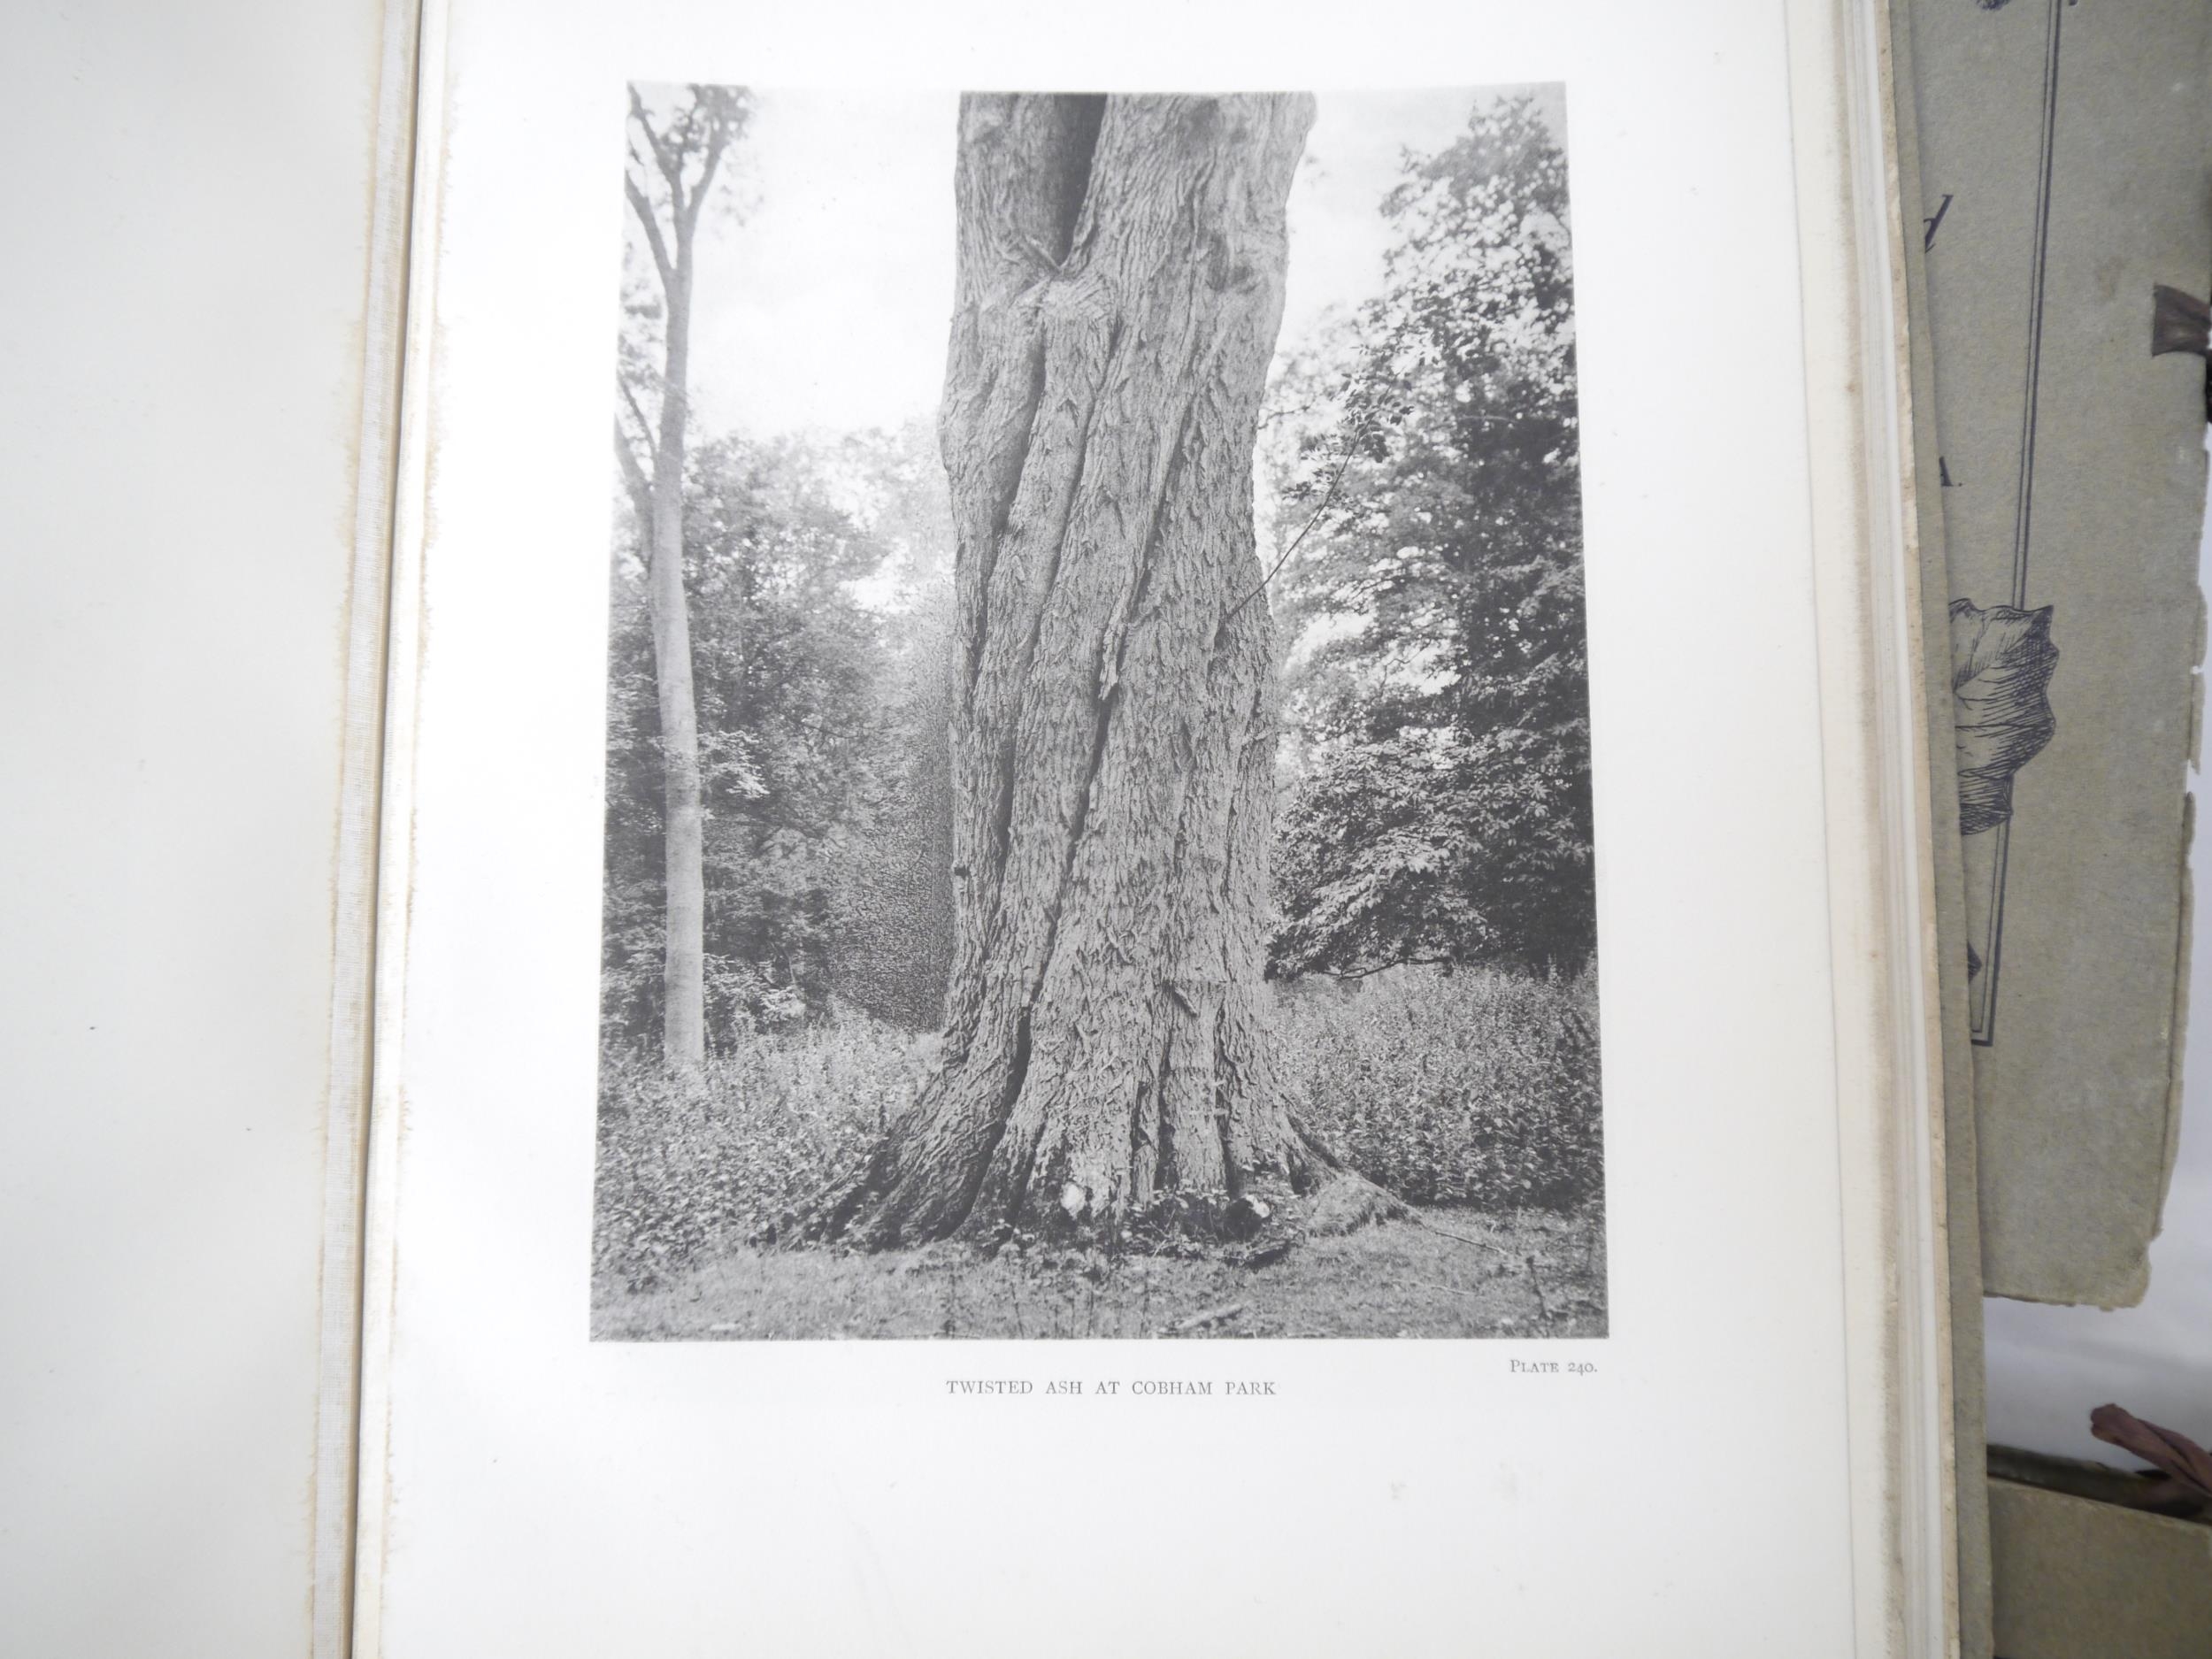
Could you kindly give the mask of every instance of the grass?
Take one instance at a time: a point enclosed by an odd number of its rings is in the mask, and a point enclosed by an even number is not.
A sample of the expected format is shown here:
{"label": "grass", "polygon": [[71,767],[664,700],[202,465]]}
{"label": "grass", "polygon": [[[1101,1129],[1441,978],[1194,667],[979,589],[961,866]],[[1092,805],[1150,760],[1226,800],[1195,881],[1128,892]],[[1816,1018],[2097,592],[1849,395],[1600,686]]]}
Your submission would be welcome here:
{"label": "grass", "polygon": [[901,1338],[1406,1337],[1597,1337],[1606,1333],[1602,1218],[1594,1206],[1568,1215],[1531,1209],[1497,1218],[1453,1209],[1422,1221],[1394,1221],[1302,1241],[1277,1263],[1249,1268],[1214,1259],[1007,1249],[992,1257],[968,1245],[948,1243],[873,1256],[823,1249],[762,1250],[741,1247],[703,1260],[652,1288],[631,1289],[618,1274],[602,1273],[594,1283],[593,1336],[615,1340]]}
{"label": "grass", "polygon": [[1451,973],[1415,966],[1378,975],[1350,990],[1312,980],[1278,990],[1275,1024],[1281,1074],[1310,1129],[1360,1173],[1413,1203],[1470,1207],[1492,1215],[1533,1208],[1571,1212],[1599,1198],[1602,1184],[1601,1116],[1594,975],[1554,981],[1474,969]]}
{"label": "grass", "polygon": [[1335,1234],[1294,1221],[1289,1251],[1263,1266],[1241,1264],[1225,1248],[1097,1249],[1020,1240],[995,1253],[952,1242],[872,1257],[836,1249],[763,1249],[748,1243],[861,1163],[929,1074],[935,1044],[847,1010],[818,1023],[737,1034],[696,1079],[611,1053],[603,1070],[594,1280],[593,1333],[617,1340],[968,1337],[985,1338],[1594,1336],[1605,1333],[1601,1120],[1594,979],[1544,980],[1490,972],[1403,969],[1348,987],[1313,983],[1276,988],[1279,1079],[1307,1127],[1363,1177],[1415,1205],[1417,1217]]}
{"label": "grass", "polygon": [[[1524,1233],[1543,1243],[1551,1217],[1594,1216],[1602,1210],[1601,1119],[1594,977],[1553,981],[1488,971],[1404,968],[1344,986],[1317,979],[1274,987],[1278,1082],[1310,1131],[1366,1179],[1463,1230],[1501,1217],[1515,1261],[1531,1253],[1517,1241]],[[858,1167],[931,1072],[936,1042],[844,1010],[818,1022],[733,1033],[700,1077],[675,1077],[642,1059],[611,1052],[603,1060],[594,1279],[631,1294],[696,1288],[699,1273],[743,1261],[747,1240],[799,1210],[834,1179]],[[757,1269],[757,1298],[773,1304],[807,1274],[828,1271],[776,1260]],[[895,1297],[895,1333],[918,1333],[907,1297]],[[1468,1295],[1458,1279],[1425,1272],[1415,1278]],[[859,1309],[885,1297],[837,1290]],[[1098,1284],[1086,1279],[1085,1306],[1094,1303]],[[978,1265],[984,1279],[1007,1268]]]}

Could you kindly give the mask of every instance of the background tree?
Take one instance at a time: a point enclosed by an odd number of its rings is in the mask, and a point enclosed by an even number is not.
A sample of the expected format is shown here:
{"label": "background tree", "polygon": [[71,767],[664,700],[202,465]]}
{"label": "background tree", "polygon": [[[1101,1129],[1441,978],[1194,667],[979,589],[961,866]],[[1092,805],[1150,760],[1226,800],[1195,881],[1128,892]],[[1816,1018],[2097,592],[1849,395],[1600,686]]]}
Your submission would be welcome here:
{"label": "background tree", "polygon": [[[906,757],[895,658],[884,649],[887,618],[860,603],[853,588],[882,564],[884,547],[836,498],[847,494],[837,464],[795,439],[764,442],[728,437],[695,448],[687,494],[687,568],[706,836],[702,855],[706,1030],[722,1042],[736,1032],[822,1011],[833,987],[837,884],[852,847],[875,843]],[[603,1029],[638,1042],[661,1024],[665,815],[649,587],[640,559],[617,561],[611,632]]]}
{"label": "background tree", "polygon": [[1383,293],[1276,388],[1274,457],[1284,530],[1304,535],[1278,581],[1292,630],[1307,640],[1286,692],[1296,742],[1276,864],[1283,921],[1271,950],[1273,972],[1358,974],[1403,963],[1492,962],[1571,971],[1594,949],[1586,626],[1566,165],[1558,142],[1532,101],[1521,97],[1477,111],[1459,139],[1432,157],[1409,157],[1406,179],[1382,204],[1395,227]]}
{"label": "background tree", "polygon": [[650,265],[650,287],[641,281],[627,297],[619,374],[622,404],[614,436],[624,481],[645,532],[645,549],[664,795],[664,1059],[678,1070],[697,1071],[705,1056],[705,826],[701,793],[701,754],[684,567],[684,501],[689,374],[689,339],[697,232],[726,151],[743,130],[750,104],[742,88],[690,86],[657,113],[633,87],[626,196]]}
{"label": "background tree", "polygon": [[831,960],[832,988],[852,1005],[911,1030],[935,1030],[941,1023],[953,949],[952,818],[949,727],[953,654],[953,533],[933,423],[918,419],[891,434],[861,434],[844,441],[841,458],[864,504],[863,514],[886,562],[879,583],[880,758],[871,784],[866,832],[846,835],[838,847]]}
{"label": "background tree", "polygon": [[970,1227],[1115,1220],[1164,1195],[1239,1193],[1265,1176],[1308,1186],[1324,1162],[1292,1124],[1270,1076],[1261,995],[1275,751],[1271,625],[1254,543],[1251,480],[1256,426],[1284,299],[1286,198],[1313,113],[1310,97],[967,96],[961,106],[957,171],[958,276],[941,428],[958,548],[952,726],[956,937],[944,1041],[935,1071],[864,1173],[816,1217],[816,1229],[887,1245]]}

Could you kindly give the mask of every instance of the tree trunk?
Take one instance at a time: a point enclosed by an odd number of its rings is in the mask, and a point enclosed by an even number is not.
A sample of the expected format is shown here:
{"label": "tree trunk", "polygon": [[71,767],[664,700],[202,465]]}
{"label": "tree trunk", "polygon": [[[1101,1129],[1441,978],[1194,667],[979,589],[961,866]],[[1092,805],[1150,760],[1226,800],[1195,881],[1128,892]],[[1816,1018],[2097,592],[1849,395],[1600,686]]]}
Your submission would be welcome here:
{"label": "tree trunk", "polygon": [[959,273],[941,429],[958,544],[952,703],[956,949],[941,1064],[865,1173],[818,1217],[815,1230],[880,1246],[999,1226],[1113,1226],[1172,1194],[1205,1210],[1276,1181],[1304,1191],[1332,1162],[1298,1133],[1272,1083],[1262,996],[1274,746],[1271,626],[1253,536],[1251,478],[1257,414],[1281,315],[1286,261],[1285,202],[1312,114],[1310,97],[983,96],[963,101],[957,180]]}
{"label": "tree trunk", "polygon": [[[631,88],[631,166],[624,191],[658,275],[664,303],[663,359],[657,419],[649,422],[634,386],[623,385],[624,397],[652,452],[651,475],[647,479],[616,416],[617,447],[627,483],[648,526],[648,582],[664,780],[664,819],[666,911],[664,983],[664,1061],[674,1070],[696,1073],[705,1059],[703,813],[699,741],[684,565],[684,480],[687,423],[688,342],[695,232],[725,152],[747,121],[750,96],[741,88],[688,87],[688,102],[657,130],[637,87]],[[696,158],[696,180],[687,182],[687,170]]]}
{"label": "tree trunk", "polygon": [[702,1071],[705,1056],[703,823],[699,743],[684,569],[683,502],[691,262],[690,233],[679,214],[677,252],[664,282],[666,342],[663,389],[650,488],[650,555],[648,581],[664,773],[664,804],[666,916],[664,995],[664,1060],[677,1071]]}

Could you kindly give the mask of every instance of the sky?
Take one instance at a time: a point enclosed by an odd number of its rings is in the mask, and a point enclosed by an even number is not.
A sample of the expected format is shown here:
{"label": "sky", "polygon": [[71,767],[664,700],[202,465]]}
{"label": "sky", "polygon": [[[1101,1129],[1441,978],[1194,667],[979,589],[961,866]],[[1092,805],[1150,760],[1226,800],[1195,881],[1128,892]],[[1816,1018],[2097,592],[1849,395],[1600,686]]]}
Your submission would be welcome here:
{"label": "sky", "polygon": [[[709,432],[741,429],[763,436],[802,429],[849,431],[933,415],[940,398],[954,277],[954,172],[957,95],[877,91],[762,90],[731,181],[741,211],[703,232],[695,294],[692,366],[694,404]],[[1400,178],[1402,152],[1430,153],[1451,141],[1476,105],[1514,88],[1323,93],[1289,204],[1290,251],[1281,349],[1294,349],[1332,309],[1356,305],[1379,289],[1388,230],[1378,205]],[[1557,86],[1534,89],[1555,132],[1564,132],[1563,96]]]}

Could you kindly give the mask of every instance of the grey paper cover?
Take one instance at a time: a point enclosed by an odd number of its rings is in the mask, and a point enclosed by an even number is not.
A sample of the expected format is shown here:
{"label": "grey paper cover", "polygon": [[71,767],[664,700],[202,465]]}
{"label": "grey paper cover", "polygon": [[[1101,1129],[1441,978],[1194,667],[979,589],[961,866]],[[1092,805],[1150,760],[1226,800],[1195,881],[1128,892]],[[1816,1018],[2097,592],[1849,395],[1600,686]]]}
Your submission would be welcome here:
{"label": "grey paper cover", "polygon": [[1989,1482],[1997,1573],[1997,1634],[2004,1659],[2202,1659],[2212,1624],[2212,1528],[2000,1479]]}
{"label": "grey paper cover", "polygon": [[2069,0],[1936,0],[1909,8],[1919,165],[1965,893],[1962,955],[1977,1104],[1984,1277],[1991,1294],[2121,1306],[2140,1299],[2171,1156],[2185,951],[2188,803],[2201,610],[2193,572],[2205,478],[2202,361],[2150,353],[2154,284],[2201,294],[2212,278],[2212,200],[2207,72],[2212,10],[2199,0],[2079,4]]}

